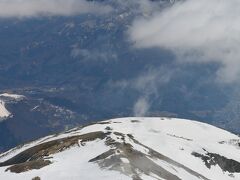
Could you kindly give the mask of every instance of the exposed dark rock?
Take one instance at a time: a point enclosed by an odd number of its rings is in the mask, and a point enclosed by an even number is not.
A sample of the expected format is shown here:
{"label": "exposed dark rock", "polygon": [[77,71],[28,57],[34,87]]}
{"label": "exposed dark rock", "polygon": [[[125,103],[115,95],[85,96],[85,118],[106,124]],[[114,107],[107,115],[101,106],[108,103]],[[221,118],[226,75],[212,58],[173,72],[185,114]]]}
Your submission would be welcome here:
{"label": "exposed dark rock", "polygon": [[169,136],[182,139],[189,141],[194,141],[191,139],[180,136],[170,134],[166,134]]}
{"label": "exposed dark rock", "polygon": [[113,149],[110,149],[110,150],[104,153],[103,153],[100,155],[88,161],[90,162],[94,162],[99,160],[103,160],[108,157],[114,154],[115,153]]}
{"label": "exposed dark rock", "polygon": [[168,157],[156,151],[151,148],[148,148],[150,147],[144,145],[138,141],[131,135],[132,136],[131,140],[133,140],[136,144],[140,145],[149,150],[148,154],[149,154],[151,158],[156,158],[167,162],[175,166],[179,167],[183,169],[189,173],[199,178],[204,180],[208,180],[207,178],[200,174],[179,163]]}
{"label": "exposed dark rock", "polygon": [[225,157],[218,154],[212,153],[207,152],[206,154],[201,154],[196,152],[192,152],[192,156],[193,155],[202,159],[207,167],[208,167],[210,170],[211,166],[215,166],[218,165],[223,171],[227,171],[231,173],[240,173],[240,164],[239,162],[232,159],[229,159]]}
{"label": "exposed dark rock", "polygon": [[[132,174],[132,180],[141,180],[139,172],[148,175],[154,174],[159,177],[164,179],[181,180],[177,176],[166,170],[154,162],[153,159],[159,159],[167,162],[175,166],[182,168],[191,174],[202,179],[207,180],[207,178],[188,168],[161,154],[142,144],[135,140],[133,136],[129,133],[125,138],[125,135],[121,133],[117,132],[112,132],[117,136],[119,136],[120,142],[116,141],[109,136],[106,139],[105,144],[111,147],[111,149],[92,159],[88,162],[96,162],[102,168],[106,168],[120,172],[127,175]],[[146,149],[146,154],[142,152],[137,150],[130,144],[126,142],[126,138],[129,138],[129,140],[134,142],[134,143],[139,145]],[[127,159],[128,163],[122,161],[122,158]]]}
{"label": "exposed dark rock", "polygon": [[10,171],[16,173],[20,173],[35,169],[41,169],[41,168],[46,166],[52,163],[50,162],[52,161],[46,160],[40,159],[42,160],[36,160],[22,163],[14,165],[6,169],[5,171]]}
{"label": "exposed dark rock", "polygon": [[220,141],[219,144],[228,144],[238,147],[240,147],[240,140],[238,139],[232,139],[228,141]]}
{"label": "exposed dark rock", "polygon": [[32,180],[41,180],[41,178],[37,176],[37,177],[32,178]]}
{"label": "exposed dark rock", "polygon": [[108,134],[100,131],[96,131],[98,132],[93,132],[81,135],[69,137],[64,138],[51,141],[40,144],[26,150],[20,153],[8,160],[4,162],[0,163],[0,167],[14,165],[7,169],[7,170],[18,173],[33,169],[39,169],[51,163],[49,160],[45,160],[45,159],[49,159],[49,156],[58,152],[60,152],[71,147],[72,146],[77,145],[81,140],[81,142],[92,141],[99,138],[100,139],[104,139],[106,136]]}
{"label": "exposed dark rock", "polygon": [[96,122],[98,123],[93,123],[96,124],[112,124],[109,122]]}
{"label": "exposed dark rock", "polygon": [[132,123],[139,123],[141,121],[137,120],[131,120]]}
{"label": "exposed dark rock", "polygon": [[112,128],[108,126],[104,129],[110,131],[112,130]]}

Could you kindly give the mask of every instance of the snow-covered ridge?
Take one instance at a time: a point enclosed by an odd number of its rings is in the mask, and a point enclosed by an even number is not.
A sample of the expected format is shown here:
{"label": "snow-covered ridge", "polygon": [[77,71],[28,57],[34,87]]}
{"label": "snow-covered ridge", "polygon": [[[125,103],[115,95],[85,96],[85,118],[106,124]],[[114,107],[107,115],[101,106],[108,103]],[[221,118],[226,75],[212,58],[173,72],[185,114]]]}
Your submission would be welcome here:
{"label": "snow-covered ridge", "polygon": [[21,95],[14,94],[4,93],[2,94],[0,94],[0,122],[11,116],[11,114],[7,109],[5,106],[6,102],[5,103],[7,97],[8,100],[9,99],[17,101],[19,101],[25,98],[25,96]]}
{"label": "snow-covered ridge", "polygon": [[99,122],[82,128],[76,128],[61,134],[48,136],[8,151],[0,156],[0,179],[31,179],[38,176],[42,179],[85,179],[83,180],[100,179],[108,180],[117,179],[143,179],[192,180],[196,179],[229,180],[240,179],[240,138],[232,133],[223,130],[207,124],[194,121],[180,119],[160,118],[122,118]]}
{"label": "snow-covered ridge", "polygon": [[2,93],[4,94],[0,94],[0,97],[6,97],[11,98],[17,100],[21,100],[25,98],[25,96],[16,94]]}

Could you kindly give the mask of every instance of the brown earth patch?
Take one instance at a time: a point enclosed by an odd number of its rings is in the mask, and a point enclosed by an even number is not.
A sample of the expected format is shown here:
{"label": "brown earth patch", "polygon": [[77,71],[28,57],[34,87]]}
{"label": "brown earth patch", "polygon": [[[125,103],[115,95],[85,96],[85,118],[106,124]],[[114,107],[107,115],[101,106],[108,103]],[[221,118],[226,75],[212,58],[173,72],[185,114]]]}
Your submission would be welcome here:
{"label": "brown earth patch", "polygon": [[102,131],[96,131],[98,132],[93,132],[81,135],[63,138],[43,143],[30,148],[20,153],[15,156],[4,162],[0,163],[0,167],[7,166],[12,166],[5,170],[18,173],[24,172],[28,170],[35,169],[39,169],[52,163],[50,162],[52,161],[46,160],[52,157],[49,156],[65,150],[71,147],[71,146],[78,145],[80,141],[82,143],[88,141],[92,141],[96,139],[104,139],[108,133],[100,132]]}
{"label": "brown earth patch", "polygon": [[40,169],[52,163],[50,162],[52,161],[46,160],[34,160],[36,161],[31,161],[18,164],[12,166],[6,169],[5,171],[11,171],[9,172],[19,173],[24,172],[35,169]]}

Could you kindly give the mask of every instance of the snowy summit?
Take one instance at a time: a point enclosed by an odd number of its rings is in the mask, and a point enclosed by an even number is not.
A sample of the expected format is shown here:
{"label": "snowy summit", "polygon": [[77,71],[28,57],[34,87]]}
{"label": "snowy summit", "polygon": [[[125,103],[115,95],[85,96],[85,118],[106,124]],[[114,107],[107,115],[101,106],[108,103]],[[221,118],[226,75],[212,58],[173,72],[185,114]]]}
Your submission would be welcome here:
{"label": "snowy summit", "polygon": [[238,136],[226,131],[207,124],[189,120],[165,118],[120,118],[100,122],[87,126],[70,130],[61,134],[48,136],[27,144],[15,148],[0,155],[0,179],[19,180],[33,179],[52,180],[67,180],[65,179],[77,180],[81,179],[86,180],[106,180],[119,179],[123,180],[127,179],[140,180],[156,179],[175,180],[233,180],[240,179],[240,139]]}

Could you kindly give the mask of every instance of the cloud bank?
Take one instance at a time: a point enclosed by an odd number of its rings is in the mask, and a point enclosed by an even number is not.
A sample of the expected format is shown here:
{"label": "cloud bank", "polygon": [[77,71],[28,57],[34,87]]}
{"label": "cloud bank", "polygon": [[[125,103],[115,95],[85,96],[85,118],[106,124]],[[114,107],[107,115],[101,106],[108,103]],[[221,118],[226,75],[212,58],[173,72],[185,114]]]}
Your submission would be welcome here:
{"label": "cloud bank", "polygon": [[180,62],[208,63],[213,62],[219,63],[220,67],[217,72],[217,78],[222,82],[232,82],[239,80],[240,70],[240,8],[240,0],[185,0],[174,4],[174,5],[165,9],[160,12],[156,12],[151,16],[136,19],[129,30],[130,38],[135,44],[135,47],[144,48],[158,47],[172,50],[177,56]]}
{"label": "cloud bank", "polygon": [[107,13],[111,11],[111,7],[110,6],[106,6],[100,3],[83,0],[0,0],[0,18],[16,18],[14,17],[21,18],[26,17],[47,16],[68,16],[81,14],[86,13],[96,13],[98,14]]}

